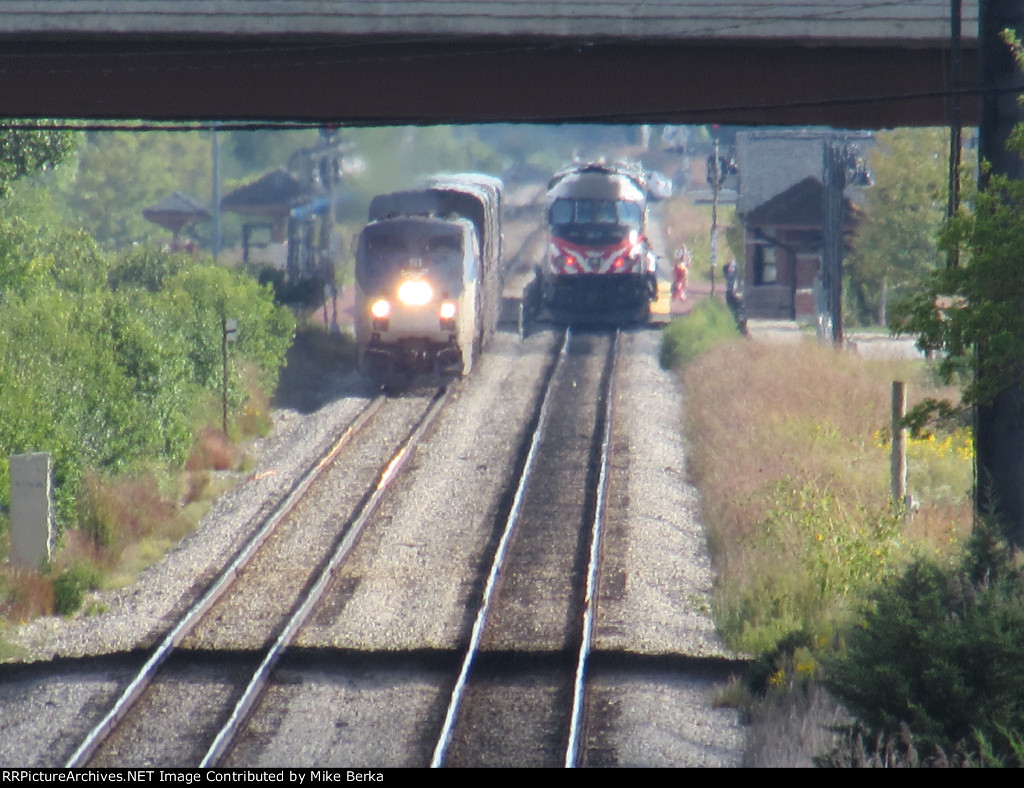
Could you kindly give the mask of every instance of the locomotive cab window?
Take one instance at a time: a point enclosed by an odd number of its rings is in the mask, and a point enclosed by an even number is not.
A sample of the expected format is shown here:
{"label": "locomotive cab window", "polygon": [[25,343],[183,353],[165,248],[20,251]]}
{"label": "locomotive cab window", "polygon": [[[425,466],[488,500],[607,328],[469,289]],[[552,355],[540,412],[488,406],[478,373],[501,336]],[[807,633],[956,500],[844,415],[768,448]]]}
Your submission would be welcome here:
{"label": "locomotive cab window", "polygon": [[549,211],[549,224],[554,226],[572,224],[620,224],[638,227],[643,221],[643,208],[638,203],[622,200],[617,201],[607,200],[559,198],[553,202]]}
{"label": "locomotive cab window", "polygon": [[637,203],[628,201],[620,201],[616,204],[620,223],[629,225],[635,227],[640,227],[643,222],[643,209],[641,205]]}
{"label": "locomotive cab window", "polygon": [[569,224],[573,222],[574,218],[574,214],[573,201],[568,199],[557,199],[551,206],[549,213],[549,223],[553,225]]}
{"label": "locomotive cab window", "polygon": [[424,253],[429,254],[461,254],[462,250],[462,244],[460,236],[450,235],[439,235],[427,239],[424,245]]}

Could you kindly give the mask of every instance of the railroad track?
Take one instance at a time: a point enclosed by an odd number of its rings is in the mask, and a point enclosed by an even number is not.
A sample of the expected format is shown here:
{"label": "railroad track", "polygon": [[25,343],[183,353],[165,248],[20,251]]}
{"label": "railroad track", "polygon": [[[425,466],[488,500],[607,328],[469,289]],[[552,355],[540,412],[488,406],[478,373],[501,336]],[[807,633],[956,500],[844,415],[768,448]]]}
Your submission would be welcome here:
{"label": "railroad track", "polygon": [[[173,627],[102,719],[95,725],[66,763],[68,767],[134,764],[215,766],[240,730],[282,654],[324,594],[333,573],[355,545],[368,521],[426,431],[448,401],[448,390],[442,389],[432,396],[389,400],[382,395],[372,399],[331,448],[307,471],[203,596]],[[350,516],[329,518],[314,535],[300,508],[308,495],[353,448],[359,435],[362,448],[372,442],[376,456],[386,458],[368,487],[362,474],[351,472],[356,487],[339,494],[349,502]],[[257,649],[225,649],[220,642],[239,607],[262,621],[254,637],[264,639]],[[164,717],[168,705],[184,702],[198,704],[187,716],[191,723],[186,731],[168,731]],[[365,435],[382,411],[389,414],[382,433],[370,442]],[[344,467],[367,465],[365,453],[360,452]],[[301,566],[295,567],[295,542],[300,545]],[[207,684],[214,691],[195,692],[197,684]],[[270,605],[251,605],[253,600],[270,600]],[[244,625],[253,638],[253,620]],[[399,441],[395,435],[412,425]],[[186,693],[178,690],[182,684],[190,686]]]}
{"label": "railroad track", "polygon": [[507,519],[491,563],[473,627],[431,759],[431,766],[577,766],[585,723],[587,665],[593,640],[596,592],[611,434],[619,334],[576,337],[567,332],[557,363],[549,379]]}
{"label": "railroad track", "polygon": [[[330,557],[309,560],[325,579],[326,597],[297,617],[295,645],[283,618],[240,640],[234,634],[253,592],[226,595],[190,633],[164,659],[167,676],[151,694],[150,711],[114,731],[77,763],[185,766],[371,765],[376,766],[604,765],[617,764],[621,746],[615,732],[622,685],[607,668],[639,676],[666,664],[608,650],[607,611],[602,615],[605,649],[590,660],[594,589],[600,575],[600,540],[591,535],[602,522],[604,486],[611,501],[621,497],[622,454],[611,473],[607,465],[614,418],[616,340],[607,332],[577,332],[565,340],[545,330],[522,340],[507,334],[497,339],[497,366],[459,387],[457,399],[432,428],[398,494],[388,497],[341,568],[329,569]],[[389,422],[392,437],[409,435],[428,402],[387,401],[372,422]],[[339,459],[349,471],[357,464],[374,470],[346,495],[368,501],[392,455],[381,452],[375,461]],[[204,699],[179,736],[167,721],[169,713],[197,697]],[[271,573],[278,588],[284,574],[255,559],[248,571],[237,571],[241,584]],[[300,501],[283,520],[294,520],[307,541],[314,526]],[[670,668],[669,684],[704,667],[683,662]],[[620,576],[622,546],[612,537],[610,575]],[[296,597],[306,598],[319,582],[307,574]],[[357,518],[334,503],[337,525]],[[487,424],[498,396],[506,415]],[[338,451],[346,457],[363,438]]]}

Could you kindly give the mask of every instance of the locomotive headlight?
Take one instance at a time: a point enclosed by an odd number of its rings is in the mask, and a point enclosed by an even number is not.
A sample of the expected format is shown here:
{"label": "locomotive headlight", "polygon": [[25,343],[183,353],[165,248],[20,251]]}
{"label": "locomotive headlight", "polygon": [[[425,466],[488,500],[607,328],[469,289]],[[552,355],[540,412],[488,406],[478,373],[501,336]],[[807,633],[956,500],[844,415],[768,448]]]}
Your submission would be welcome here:
{"label": "locomotive headlight", "polygon": [[432,286],[426,281],[416,279],[404,281],[399,287],[397,293],[399,301],[408,306],[423,306],[429,303],[433,298],[434,295]]}
{"label": "locomotive headlight", "polygon": [[370,312],[372,316],[378,319],[385,319],[389,317],[391,313],[391,304],[385,299],[378,299],[371,304],[370,308]]}
{"label": "locomotive headlight", "polygon": [[445,301],[441,303],[439,310],[439,326],[442,331],[456,331],[456,326],[455,318],[457,313],[456,303],[451,301]]}

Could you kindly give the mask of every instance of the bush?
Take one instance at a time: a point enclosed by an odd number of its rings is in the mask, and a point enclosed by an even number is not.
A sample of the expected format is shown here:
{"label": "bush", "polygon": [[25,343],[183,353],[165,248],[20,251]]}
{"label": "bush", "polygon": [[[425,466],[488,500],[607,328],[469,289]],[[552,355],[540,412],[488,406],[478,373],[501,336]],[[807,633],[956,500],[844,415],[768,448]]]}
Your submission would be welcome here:
{"label": "bush", "polygon": [[8,504],[8,456],[29,451],[52,452],[57,524],[62,529],[74,521],[76,504],[87,468],[109,475],[133,471],[152,459],[180,466],[185,460],[195,432],[194,419],[200,402],[215,393],[219,398],[223,383],[222,318],[239,319],[240,339],[229,348],[228,400],[236,410],[255,392],[272,392],[295,326],[289,311],[274,304],[270,292],[245,276],[216,266],[195,265],[172,275],[158,275],[146,265],[162,260],[139,252],[124,259],[140,267],[132,276],[153,273],[150,285],[164,287],[157,294],[136,286],[82,293],[43,287],[23,297],[10,296],[3,305],[0,326],[0,507]]}
{"label": "bush", "polygon": [[776,649],[795,630],[826,642],[836,623],[843,621],[852,605],[897,567],[905,547],[900,513],[888,506],[879,511],[846,506],[829,488],[828,480],[815,480],[798,486],[786,478],[764,493],[770,507],[763,519],[742,538],[747,571],[733,579],[727,588],[719,587],[715,600],[716,618],[721,635],[737,649],[755,654]]}
{"label": "bush", "polygon": [[117,290],[134,287],[154,293],[161,291],[165,279],[191,267],[197,263],[187,254],[165,252],[151,246],[136,246],[121,254],[108,273],[108,280],[111,290]]}
{"label": "bush", "polygon": [[703,299],[688,315],[673,320],[663,331],[660,352],[660,362],[663,369],[680,368],[688,364],[718,343],[734,339],[739,336],[735,320],[732,314],[726,306],[716,299]]}
{"label": "bush", "polygon": [[100,582],[100,573],[92,567],[81,566],[69,569],[61,573],[53,580],[54,602],[54,612],[59,615],[71,615],[80,609],[87,591],[98,589]]}
{"label": "bush", "polygon": [[925,754],[940,750],[945,753],[976,752],[981,763],[1019,764],[1024,721],[1024,591],[1021,573],[1013,567],[1009,549],[991,535],[991,529],[980,523],[969,541],[967,556],[952,570],[929,561],[917,560],[896,580],[875,593],[860,622],[849,631],[844,652],[827,666],[827,685],[877,740],[894,737],[907,727]]}

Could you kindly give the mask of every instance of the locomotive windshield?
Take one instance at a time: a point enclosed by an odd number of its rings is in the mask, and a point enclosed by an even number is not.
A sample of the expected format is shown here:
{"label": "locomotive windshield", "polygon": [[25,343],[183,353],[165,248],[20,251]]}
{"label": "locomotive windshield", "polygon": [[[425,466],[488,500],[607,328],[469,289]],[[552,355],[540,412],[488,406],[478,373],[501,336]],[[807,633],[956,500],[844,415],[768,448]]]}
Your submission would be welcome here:
{"label": "locomotive windshield", "polygon": [[356,264],[356,274],[360,287],[367,293],[383,292],[392,288],[397,280],[408,274],[426,276],[453,298],[462,292],[465,273],[463,267],[465,258],[462,235],[458,227],[447,227],[439,223],[408,221],[387,221],[380,224],[367,226],[361,235]]}
{"label": "locomotive windshield", "polygon": [[602,244],[616,243],[631,231],[641,229],[644,211],[639,203],[623,200],[612,200],[557,198],[550,206],[548,219],[553,231],[557,235],[573,243]]}

